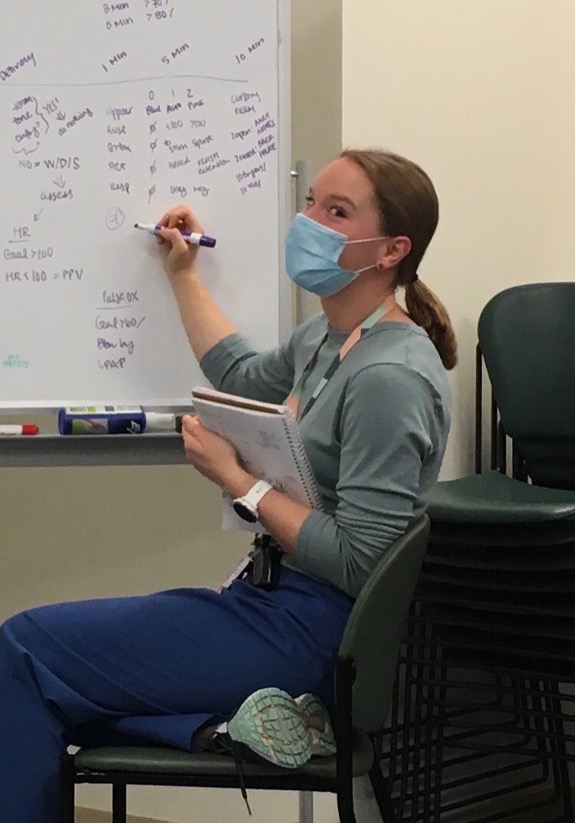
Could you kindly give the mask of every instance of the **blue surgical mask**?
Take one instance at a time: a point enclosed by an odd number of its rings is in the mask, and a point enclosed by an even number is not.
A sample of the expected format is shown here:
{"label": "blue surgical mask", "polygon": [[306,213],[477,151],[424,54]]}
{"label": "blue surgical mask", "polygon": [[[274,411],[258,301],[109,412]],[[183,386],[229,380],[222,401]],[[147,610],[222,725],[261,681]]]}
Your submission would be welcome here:
{"label": "blue surgical mask", "polygon": [[295,218],[287,232],[285,247],[285,266],[290,279],[304,289],[321,297],[335,294],[351,282],[362,272],[374,268],[374,264],[355,271],[343,269],[338,262],[345,245],[384,239],[386,236],[349,241],[346,235],[329,228],[299,213]]}

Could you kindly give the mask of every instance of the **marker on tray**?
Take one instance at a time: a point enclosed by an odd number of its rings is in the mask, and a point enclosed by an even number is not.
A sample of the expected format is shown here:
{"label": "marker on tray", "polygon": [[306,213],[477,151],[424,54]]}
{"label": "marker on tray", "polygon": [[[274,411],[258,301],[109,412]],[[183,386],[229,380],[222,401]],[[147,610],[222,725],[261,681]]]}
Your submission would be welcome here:
{"label": "marker on tray", "polygon": [[138,434],[146,432],[172,432],[179,431],[177,417],[174,413],[158,412],[146,410],[141,406],[134,407],[110,405],[92,405],[60,408],[58,412],[58,426],[60,435],[97,435]]}
{"label": "marker on tray", "polygon": [[39,427],[35,424],[0,424],[0,436],[37,435],[39,432]]}
{"label": "marker on tray", "polygon": [[[215,247],[217,239],[200,233],[190,232],[183,230],[179,230],[183,238],[189,243],[195,245],[211,248]],[[162,227],[157,224],[149,224],[135,223],[133,227],[142,230],[154,235],[160,235]]]}

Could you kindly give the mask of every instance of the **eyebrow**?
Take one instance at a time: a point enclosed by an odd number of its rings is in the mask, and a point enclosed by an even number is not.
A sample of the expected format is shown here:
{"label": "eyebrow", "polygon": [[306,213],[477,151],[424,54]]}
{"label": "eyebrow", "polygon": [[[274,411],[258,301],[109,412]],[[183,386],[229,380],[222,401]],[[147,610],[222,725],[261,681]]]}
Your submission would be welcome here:
{"label": "eyebrow", "polygon": [[[341,201],[349,204],[352,208],[357,209],[357,205],[352,199],[347,196],[343,194],[337,193],[329,193],[327,196],[328,199],[332,199]],[[312,187],[310,187],[309,191],[313,196],[314,192]]]}

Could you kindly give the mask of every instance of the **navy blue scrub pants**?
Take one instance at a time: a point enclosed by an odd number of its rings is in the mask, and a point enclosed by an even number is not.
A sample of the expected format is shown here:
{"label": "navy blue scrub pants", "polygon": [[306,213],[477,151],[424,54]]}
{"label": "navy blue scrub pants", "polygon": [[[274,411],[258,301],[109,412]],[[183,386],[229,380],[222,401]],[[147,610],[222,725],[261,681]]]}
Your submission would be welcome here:
{"label": "navy blue scrub pants", "polygon": [[58,760],[68,745],[82,742],[84,731],[143,736],[162,744],[191,749],[192,734],[205,723],[228,718],[250,693],[265,686],[278,686],[294,696],[311,691],[331,705],[336,654],[353,601],[339,590],[283,567],[279,588],[270,592],[255,588],[247,580],[237,581],[220,594],[208,589],[180,589],[143,596],[72,602],[31,609],[9,619],[0,629],[0,822],[38,822],[59,820]]}

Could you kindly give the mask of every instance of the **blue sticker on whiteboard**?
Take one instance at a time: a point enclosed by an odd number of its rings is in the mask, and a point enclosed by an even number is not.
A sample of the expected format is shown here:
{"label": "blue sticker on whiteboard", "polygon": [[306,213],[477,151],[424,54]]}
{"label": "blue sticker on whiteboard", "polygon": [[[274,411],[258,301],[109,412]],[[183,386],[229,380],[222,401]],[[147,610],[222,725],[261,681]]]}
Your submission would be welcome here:
{"label": "blue sticker on whiteboard", "polygon": [[27,360],[23,359],[17,354],[10,354],[3,360],[2,365],[3,367],[14,368],[28,368],[31,363]]}

